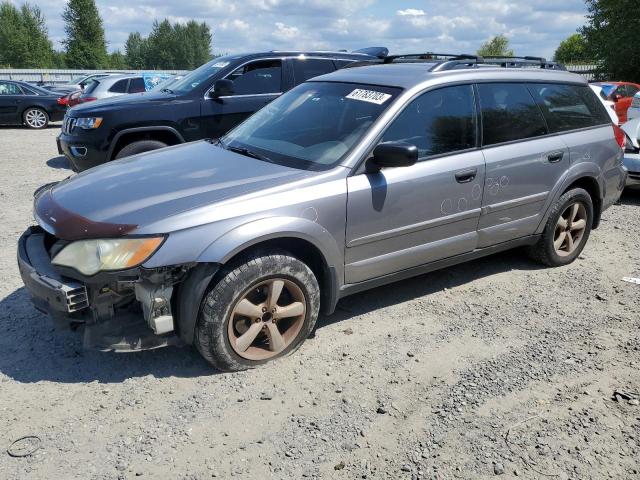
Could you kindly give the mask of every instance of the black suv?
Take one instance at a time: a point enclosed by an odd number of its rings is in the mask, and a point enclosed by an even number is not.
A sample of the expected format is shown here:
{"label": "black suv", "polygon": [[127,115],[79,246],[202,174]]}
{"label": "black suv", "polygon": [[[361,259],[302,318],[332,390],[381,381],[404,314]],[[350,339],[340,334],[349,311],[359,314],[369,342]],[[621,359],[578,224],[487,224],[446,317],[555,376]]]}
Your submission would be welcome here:
{"label": "black suv", "polygon": [[111,160],[198,139],[219,137],[287,90],[313,77],[334,71],[351,64],[378,62],[389,53],[384,47],[372,47],[352,52],[309,52],[277,51],[231,56],[218,57],[161,90],[112,98],[77,106],[69,110],[64,120],[61,133],[57,140],[59,153],[68,157],[75,171],[82,171]]}

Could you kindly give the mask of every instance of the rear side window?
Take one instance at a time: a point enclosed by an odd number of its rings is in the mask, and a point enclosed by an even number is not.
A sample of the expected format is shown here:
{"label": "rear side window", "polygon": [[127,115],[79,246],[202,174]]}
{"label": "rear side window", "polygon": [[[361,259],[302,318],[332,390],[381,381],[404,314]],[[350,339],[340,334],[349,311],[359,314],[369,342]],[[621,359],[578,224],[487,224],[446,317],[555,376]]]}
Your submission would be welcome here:
{"label": "rear side window", "polygon": [[123,79],[125,80],[120,80],[115,83],[109,88],[109,92],[116,93],[126,93],[127,89],[128,79]]}
{"label": "rear side window", "polygon": [[381,142],[399,141],[408,143],[417,146],[420,158],[466,150],[476,146],[476,132],[474,99],[471,85],[462,85],[443,88],[427,92],[410,102],[401,113],[391,124],[383,136]]}
{"label": "rear side window", "polygon": [[509,83],[498,83],[494,84],[479,84],[478,89],[482,115],[483,144],[485,146],[546,135],[548,131],[545,121],[539,108],[536,104],[532,96],[523,84]]}
{"label": "rear side window", "polygon": [[551,84],[534,84],[529,86],[534,97],[538,103],[549,126],[550,130],[554,133],[590,127],[610,123],[611,121],[604,107],[593,91],[587,86]]}
{"label": "rear side window", "polygon": [[309,58],[301,59],[296,58],[292,60],[295,82],[300,83],[317,76],[318,76],[335,71],[334,63],[330,60]]}
{"label": "rear side window", "polygon": [[138,93],[145,92],[146,90],[144,81],[142,77],[137,77],[130,80],[129,88],[128,89],[128,93]]}
{"label": "rear side window", "polygon": [[228,78],[234,81],[234,95],[252,95],[259,94],[280,93],[282,90],[281,86],[282,68],[280,60],[266,60],[253,62],[241,67],[229,75]]}

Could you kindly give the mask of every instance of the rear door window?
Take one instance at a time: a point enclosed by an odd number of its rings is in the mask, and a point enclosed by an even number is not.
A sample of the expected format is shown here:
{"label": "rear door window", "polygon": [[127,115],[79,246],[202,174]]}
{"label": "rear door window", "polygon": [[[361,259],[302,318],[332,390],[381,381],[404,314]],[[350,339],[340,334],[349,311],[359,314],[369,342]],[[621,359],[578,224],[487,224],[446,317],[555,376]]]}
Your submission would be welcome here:
{"label": "rear door window", "polygon": [[604,107],[601,102],[588,86],[552,84],[531,84],[529,88],[541,109],[550,129],[554,133],[590,127],[610,123],[611,121]]}
{"label": "rear door window", "polygon": [[538,106],[524,84],[510,83],[496,83],[494,84],[479,84],[478,87],[482,118],[483,145],[487,146],[507,142],[538,137],[549,133],[546,123]]}
{"label": "rear door window", "polygon": [[145,85],[144,81],[142,77],[138,77],[131,79],[130,82],[128,89],[128,93],[141,93],[146,91]]}
{"label": "rear door window", "polygon": [[126,93],[127,91],[127,85],[129,81],[128,79],[124,79],[116,82],[109,88],[109,92],[114,93]]}
{"label": "rear door window", "polygon": [[243,66],[231,73],[227,78],[234,81],[234,95],[249,95],[279,93],[282,92],[282,69],[281,60],[264,60],[250,63]]}
{"label": "rear door window", "polygon": [[474,97],[471,85],[462,85],[442,88],[424,93],[417,98],[411,101],[393,122],[383,136],[382,142],[404,142],[417,146],[420,158],[466,150],[476,147],[476,129]]}
{"label": "rear door window", "polygon": [[305,58],[303,59],[297,58],[292,60],[295,80],[296,84],[301,83],[309,79],[328,73],[332,72],[336,69],[332,60],[325,59]]}

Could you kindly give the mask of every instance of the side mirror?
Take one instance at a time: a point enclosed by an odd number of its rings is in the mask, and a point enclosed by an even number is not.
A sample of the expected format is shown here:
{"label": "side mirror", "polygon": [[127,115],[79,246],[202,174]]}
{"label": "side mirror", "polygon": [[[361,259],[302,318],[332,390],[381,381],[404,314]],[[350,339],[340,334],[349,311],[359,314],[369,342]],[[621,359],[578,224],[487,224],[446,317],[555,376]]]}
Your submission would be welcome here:
{"label": "side mirror", "polygon": [[405,167],[413,165],[418,161],[418,150],[416,146],[405,142],[390,142],[380,144],[376,146],[373,152],[373,156],[367,161],[366,168],[366,173],[376,173],[385,167],[393,168],[394,167]]}
{"label": "side mirror", "polygon": [[233,95],[234,91],[234,81],[227,79],[219,79],[214,83],[214,87],[210,92],[210,96],[213,98],[218,98],[224,96],[228,96]]}

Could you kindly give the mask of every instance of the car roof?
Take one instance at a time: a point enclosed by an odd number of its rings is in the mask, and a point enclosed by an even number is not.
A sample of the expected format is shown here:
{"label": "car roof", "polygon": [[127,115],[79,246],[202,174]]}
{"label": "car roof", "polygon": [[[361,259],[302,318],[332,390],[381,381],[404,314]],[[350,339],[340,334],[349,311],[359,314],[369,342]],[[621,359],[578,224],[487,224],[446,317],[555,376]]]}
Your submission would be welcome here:
{"label": "car roof", "polygon": [[340,51],[323,51],[319,50],[309,51],[303,51],[283,50],[285,51],[271,50],[273,51],[248,53],[232,56],[237,59],[265,58],[278,57],[299,57],[303,56],[312,57],[319,57],[335,59],[361,60],[376,59],[377,57],[363,53]]}
{"label": "car roof", "polygon": [[560,70],[547,70],[536,68],[505,68],[485,66],[481,68],[464,68],[433,72],[429,70],[435,65],[431,63],[399,63],[397,64],[381,64],[346,68],[314,78],[309,81],[327,81],[351,83],[361,83],[374,85],[398,87],[408,89],[429,81],[433,83],[447,83],[455,81],[495,81],[562,82],[587,85],[587,81],[581,76]]}

